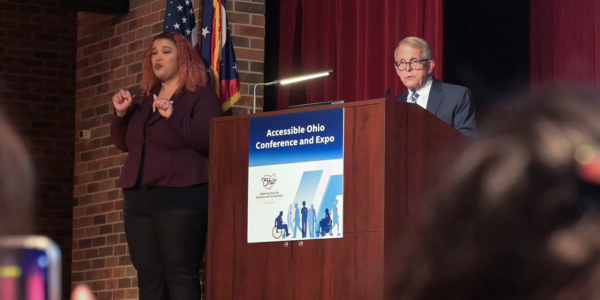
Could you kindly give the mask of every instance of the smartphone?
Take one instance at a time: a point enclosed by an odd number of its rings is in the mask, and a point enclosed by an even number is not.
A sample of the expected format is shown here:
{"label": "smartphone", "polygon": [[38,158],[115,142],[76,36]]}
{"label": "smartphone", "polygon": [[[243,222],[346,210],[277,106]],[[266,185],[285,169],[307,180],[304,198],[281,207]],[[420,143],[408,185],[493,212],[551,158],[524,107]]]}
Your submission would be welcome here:
{"label": "smartphone", "polygon": [[0,300],[61,300],[61,258],[60,249],[50,238],[43,236],[28,235],[26,236],[0,236]]}

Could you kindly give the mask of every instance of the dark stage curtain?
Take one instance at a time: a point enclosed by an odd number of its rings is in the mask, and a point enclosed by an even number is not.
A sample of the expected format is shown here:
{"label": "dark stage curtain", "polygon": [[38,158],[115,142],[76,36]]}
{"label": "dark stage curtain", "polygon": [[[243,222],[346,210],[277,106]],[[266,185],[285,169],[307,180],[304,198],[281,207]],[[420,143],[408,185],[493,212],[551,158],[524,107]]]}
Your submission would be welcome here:
{"label": "dark stage curtain", "polygon": [[600,87],[600,0],[531,0],[531,78],[533,85],[561,82],[571,84]]}
{"label": "dark stage curtain", "polygon": [[426,39],[430,45],[436,65],[433,76],[442,80],[443,22],[443,0],[291,0],[281,1],[280,26],[279,77],[283,78],[333,68],[333,74],[328,77],[285,86],[278,86],[278,109],[286,109],[289,105],[338,100],[352,101],[383,98],[386,89],[391,88],[394,97],[406,90],[395,72],[393,54],[398,42],[406,36],[417,36]]}

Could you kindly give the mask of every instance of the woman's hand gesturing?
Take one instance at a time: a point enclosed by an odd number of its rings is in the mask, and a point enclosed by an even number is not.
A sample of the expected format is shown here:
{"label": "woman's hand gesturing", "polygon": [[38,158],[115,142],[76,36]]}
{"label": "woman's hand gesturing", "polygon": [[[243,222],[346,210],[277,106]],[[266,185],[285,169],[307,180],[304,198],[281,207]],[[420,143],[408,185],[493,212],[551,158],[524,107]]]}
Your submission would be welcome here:
{"label": "woman's hand gesturing", "polygon": [[132,102],[132,100],[130,92],[126,90],[121,90],[115,94],[112,99],[113,100],[113,104],[115,108],[117,116],[122,117],[126,114]]}
{"label": "woman's hand gesturing", "polygon": [[154,96],[153,111],[154,112],[157,108],[161,116],[162,116],[167,119],[171,116],[173,109],[172,103],[167,99],[159,99],[156,95],[152,95]]}

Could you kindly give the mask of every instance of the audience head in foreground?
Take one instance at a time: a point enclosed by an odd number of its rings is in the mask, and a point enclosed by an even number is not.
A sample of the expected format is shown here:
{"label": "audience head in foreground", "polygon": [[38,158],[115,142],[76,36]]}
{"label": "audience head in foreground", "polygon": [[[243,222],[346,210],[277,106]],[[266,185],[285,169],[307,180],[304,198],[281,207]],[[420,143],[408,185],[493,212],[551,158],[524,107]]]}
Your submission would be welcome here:
{"label": "audience head in foreground", "polygon": [[402,266],[402,277],[398,291],[402,294],[401,299],[442,299],[446,300],[493,299],[594,299],[600,297],[600,97],[590,93],[554,92],[529,94],[499,108],[487,117],[480,128],[481,139],[475,142],[464,151],[439,188],[439,192],[421,218]]}
{"label": "audience head in foreground", "polygon": [[[34,175],[33,166],[26,147],[21,139],[11,125],[7,118],[6,114],[0,109],[0,235],[10,235],[30,233],[33,226],[31,218],[32,214],[31,208],[34,195]],[[2,90],[2,83],[0,80],[0,99]]]}

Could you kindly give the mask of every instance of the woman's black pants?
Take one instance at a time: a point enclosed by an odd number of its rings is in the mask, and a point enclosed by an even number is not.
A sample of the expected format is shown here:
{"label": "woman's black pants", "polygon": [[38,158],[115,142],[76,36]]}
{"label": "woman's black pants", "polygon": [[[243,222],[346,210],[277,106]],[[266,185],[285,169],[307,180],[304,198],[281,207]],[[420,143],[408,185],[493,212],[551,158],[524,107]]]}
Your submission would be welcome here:
{"label": "woman's black pants", "polygon": [[201,291],[199,271],[201,266],[205,244],[207,225],[208,199],[208,184],[201,184],[189,187],[177,188],[144,186],[136,189],[124,189],[124,225],[132,264],[137,270],[139,294],[139,300],[201,300]]}

